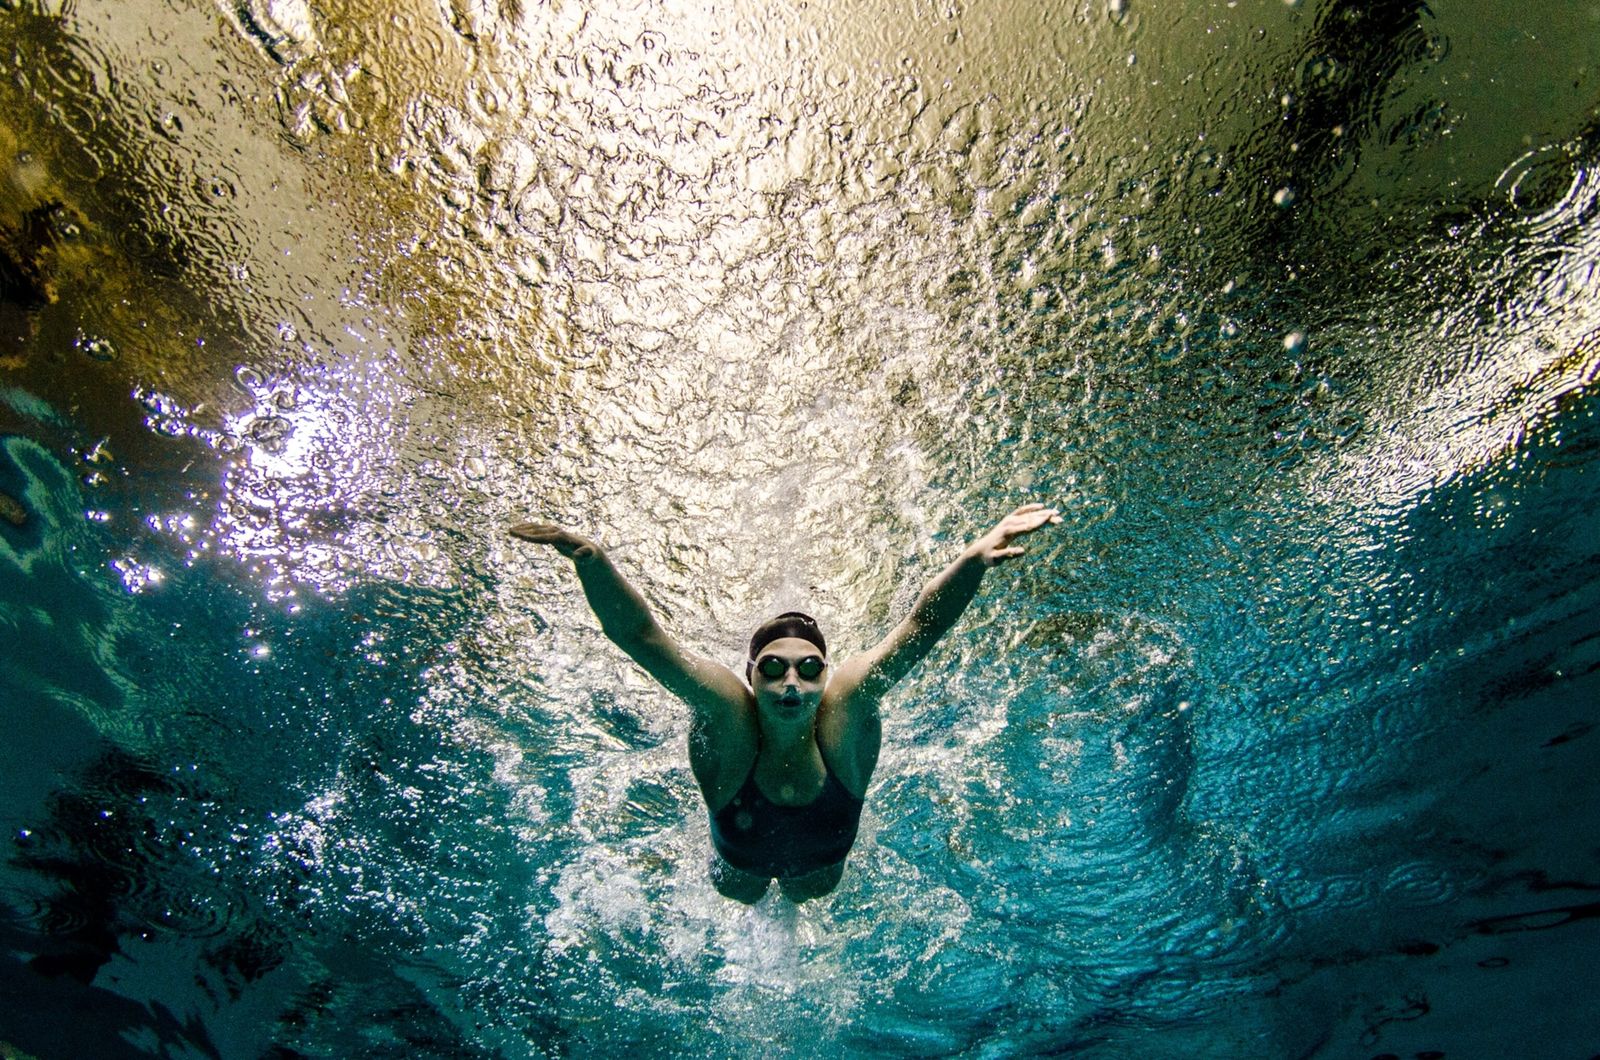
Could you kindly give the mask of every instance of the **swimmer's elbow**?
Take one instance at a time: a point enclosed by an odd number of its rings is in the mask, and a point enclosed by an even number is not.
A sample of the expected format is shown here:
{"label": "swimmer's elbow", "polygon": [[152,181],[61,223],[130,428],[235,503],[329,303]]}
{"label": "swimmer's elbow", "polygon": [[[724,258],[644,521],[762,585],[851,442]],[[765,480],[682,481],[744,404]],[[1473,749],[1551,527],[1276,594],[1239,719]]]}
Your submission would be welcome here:
{"label": "swimmer's elbow", "polygon": [[652,619],[646,618],[624,621],[614,620],[601,623],[602,631],[607,638],[631,656],[640,651],[648,651],[658,646],[665,637],[658,624]]}
{"label": "swimmer's elbow", "polygon": [[664,662],[673,659],[677,653],[676,645],[654,620],[641,624],[630,623],[616,629],[602,627],[607,637],[630,657],[652,673]]}

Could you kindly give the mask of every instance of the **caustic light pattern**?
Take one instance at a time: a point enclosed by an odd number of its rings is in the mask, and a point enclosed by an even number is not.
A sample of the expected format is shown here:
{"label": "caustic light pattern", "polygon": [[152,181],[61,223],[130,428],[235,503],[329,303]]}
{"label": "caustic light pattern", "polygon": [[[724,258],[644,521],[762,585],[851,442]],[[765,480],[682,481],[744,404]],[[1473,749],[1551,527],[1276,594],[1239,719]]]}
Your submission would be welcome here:
{"label": "caustic light pattern", "polygon": [[[699,4],[469,0],[0,0],[0,711],[0,829],[0,1052],[7,1056],[438,1057],[626,1056],[1583,1057],[1600,1049],[1584,975],[1599,953],[1595,704],[1600,701],[1596,376],[1600,369],[1600,9],[1590,4],[1318,0]],[[1029,499],[1061,506],[1065,522],[988,580],[976,606],[885,705],[885,749],[842,886],[822,902],[736,906],[710,887],[705,814],[686,765],[687,715],[602,638],[565,564],[504,534],[523,519],[552,520],[603,542],[686,647],[737,666],[751,628],[790,607],[818,615],[839,657],[875,642],[964,541]]]}

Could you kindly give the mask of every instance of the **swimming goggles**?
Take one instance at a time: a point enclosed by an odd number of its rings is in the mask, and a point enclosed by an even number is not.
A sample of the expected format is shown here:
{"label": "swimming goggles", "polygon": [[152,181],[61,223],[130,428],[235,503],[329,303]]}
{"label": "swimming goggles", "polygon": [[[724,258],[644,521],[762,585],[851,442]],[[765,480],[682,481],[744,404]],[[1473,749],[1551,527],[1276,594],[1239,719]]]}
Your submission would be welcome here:
{"label": "swimming goggles", "polygon": [[[825,660],[819,656],[810,655],[802,658],[793,664],[794,671],[801,679],[809,681],[817,678],[827,666]],[[774,679],[783,677],[790,668],[789,662],[775,655],[765,655],[756,664],[756,668],[765,678]]]}

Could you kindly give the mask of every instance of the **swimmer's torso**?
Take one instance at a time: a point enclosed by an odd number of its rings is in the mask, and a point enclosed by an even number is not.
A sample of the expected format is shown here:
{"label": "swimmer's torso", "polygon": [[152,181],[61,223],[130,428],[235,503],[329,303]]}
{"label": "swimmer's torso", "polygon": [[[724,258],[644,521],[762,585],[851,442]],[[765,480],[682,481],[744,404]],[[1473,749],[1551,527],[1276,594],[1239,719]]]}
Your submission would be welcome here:
{"label": "swimmer's torso", "polygon": [[824,759],[825,779],[817,797],[805,805],[790,806],[772,802],[757,784],[754,764],[742,786],[726,804],[709,814],[712,843],[719,854],[734,867],[753,874],[781,878],[797,877],[842,861],[850,851],[857,832],[863,802],[848,791]]}

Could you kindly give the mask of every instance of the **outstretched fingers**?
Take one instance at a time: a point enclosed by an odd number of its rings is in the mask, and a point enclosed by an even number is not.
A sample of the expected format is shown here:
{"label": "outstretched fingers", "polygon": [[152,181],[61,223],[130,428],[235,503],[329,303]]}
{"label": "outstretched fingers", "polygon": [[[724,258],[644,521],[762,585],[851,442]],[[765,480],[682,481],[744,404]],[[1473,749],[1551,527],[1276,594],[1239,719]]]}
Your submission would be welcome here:
{"label": "outstretched fingers", "polygon": [[1059,510],[1040,503],[1034,502],[1018,507],[1003,519],[991,533],[989,539],[991,543],[985,552],[985,562],[994,565],[1023,555],[1026,550],[1023,546],[1013,543],[1015,539],[1038,530],[1045,525],[1061,522]]}
{"label": "outstretched fingers", "polygon": [[530,522],[513,525],[508,531],[512,536],[527,542],[551,546],[564,556],[575,560],[599,552],[598,547],[586,539],[553,524]]}
{"label": "outstretched fingers", "polygon": [[535,543],[553,543],[556,537],[561,534],[560,529],[552,524],[530,522],[513,525],[509,530],[510,535],[519,539]]}
{"label": "outstretched fingers", "polygon": [[1031,532],[1047,524],[1059,523],[1061,519],[1059,509],[1035,503],[1020,507],[1011,513],[1004,521],[1007,527],[1008,532],[1018,534]]}

